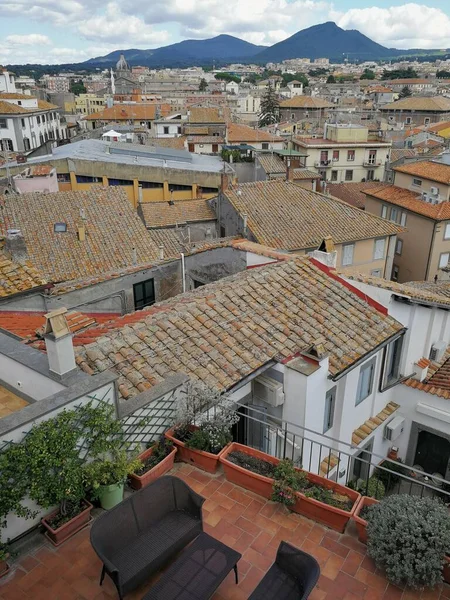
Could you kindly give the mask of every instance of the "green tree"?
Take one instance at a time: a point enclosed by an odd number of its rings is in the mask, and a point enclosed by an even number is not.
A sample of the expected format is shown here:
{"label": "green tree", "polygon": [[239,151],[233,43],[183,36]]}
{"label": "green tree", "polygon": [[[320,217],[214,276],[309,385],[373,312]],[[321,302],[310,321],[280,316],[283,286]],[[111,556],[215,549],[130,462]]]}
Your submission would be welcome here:
{"label": "green tree", "polygon": [[200,81],[199,87],[199,91],[202,92],[206,91],[208,86],[207,82],[205,78],[202,78]]}
{"label": "green tree", "polygon": [[259,127],[262,127],[279,122],[279,103],[278,98],[273,88],[269,82],[269,84],[261,100],[261,106],[259,116]]}
{"label": "green tree", "polygon": [[312,69],[308,71],[308,75],[312,77],[318,77],[326,75],[329,71],[329,69],[323,68],[315,68],[317,69]]}
{"label": "green tree", "polygon": [[335,79],[334,75],[330,74],[327,78],[326,84],[331,84],[336,83],[336,79]]}
{"label": "green tree", "polygon": [[70,85],[70,92],[71,92],[76,95],[82,94],[86,94],[86,89],[81,79],[77,80],[79,81],[72,81]]}
{"label": "green tree", "polygon": [[408,86],[404,86],[400,92],[399,95],[399,99],[410,97],[413,94]]}
{"label": "green tree", "polygon": [[215,75],[215,79],[224,81],[228,83],[232,81],[237,83],[241,83],[241,78],[235,75],[233,75],[229,73],[218,73]]}
{"label": "green tree", "polygon": [[298,81],[302,83],[304,87],[306,87],[310,84],[306,76],[302,73],[297,73],[293,74],[283,73],[282,75],[284,86],[286,86],[289,82],[294,81]]}
{"label": "green tree", "polygon": [[373,80],[375,79],[375,75],[374,71],[370,70],[371,69],[366,68],[360,78],[362,80]]}
{"label": "green tree", "polygon": [[384,70],[381,79],[386,80],[390,80],[408,78],[417,78],[418,76],[417,72],[411,67],[406,68],[408,69],[399,69],[392,71]]}
{"label": "green tree", "polygon": [[450,71],[444,70],[439,70],[441,71],[437,71],[436,76],[439,80],[439,78],[450,79]]}

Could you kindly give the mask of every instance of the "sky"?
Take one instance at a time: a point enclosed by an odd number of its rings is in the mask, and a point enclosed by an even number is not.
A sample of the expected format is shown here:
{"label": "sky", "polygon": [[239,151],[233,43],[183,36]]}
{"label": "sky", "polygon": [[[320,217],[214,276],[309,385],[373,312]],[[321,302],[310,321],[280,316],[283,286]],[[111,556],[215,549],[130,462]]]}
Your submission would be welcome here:
{"label": "sky", "polygon": [[226,33],[257,44],[270,45],[282,40],[300,30],[315,24],[333,20],[344,29],[357,29],[375,41],[388,47],[403,48],[450,48],[450,0],[423,0],[419,3],[396,0],[339,0],[334,2],[326,0],[38,0],[0,0],[0,64],[22,64],[26,63],[55,64],[83,61],[92,57],[105,55],[113,50],[132,48],[155,48],[187,39],[203,39]]}

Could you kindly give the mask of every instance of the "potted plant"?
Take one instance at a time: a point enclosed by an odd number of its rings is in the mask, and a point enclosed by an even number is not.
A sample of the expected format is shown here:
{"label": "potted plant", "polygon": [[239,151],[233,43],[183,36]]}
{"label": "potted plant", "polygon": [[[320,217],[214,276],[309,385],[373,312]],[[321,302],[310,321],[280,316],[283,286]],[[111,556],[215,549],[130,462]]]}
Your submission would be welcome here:
{"label": "potted plant", "polygon": [[442,582],[442,573],[447,550],[450,546],[450,520],[448,509],[440,500],[433,498],[403,495],[392,495],[385,498],[380,502],[367,508],[367,522],[368,553],[374,560],[377,567],[384,570],[388,580],[397,585],[418,589],[431,588]]}
{"label": "potted plant", "polygon": [[129,458],[126,448],[116,448],[111,450],[103,456],[94,458],[91,462],[86,463],[83,470],[84,474],[84,481],[86,486],[91,492],[91,497],[99,500],[102,508],[106,510],[113,508],[123,500],[124,486],[127,477],[142,467],[142,462],[136,458]]}
{"label": "potted plant", "polygon": [[90,512],[93,506],[84,499],[85,494],[82,477],[82,462],[78,447],[79,431],[76,425],[77,416],[75,411],[63,411],[58,415],[33,427],[25,438],[24,444],[31,478],[29,492],[29,497],[44,508],[59,507],[40,521],[46,530],[46,536],[55,545],[59,545],[86,525],[90,520]]}
{"label": "potted plant", "polygon": [[129,478],[129,484],[133,489],[138,490],[152,482],[170,470],[173,466],[177,448],[173,446],[172,442],[163,436],[158,442],[152,442],[145,451],[138,455],[138,459],[142,462],[142,466],[137,469],[134,473],[130,473]]}
{"label": "potted plant", "polygon": [[362,494],[367,493],[367,495],[361,497],[353,515],[353,519],[356,525],[358,533],[358,537],[361,542],[367,544],[367,522],[366,518],[367,511],[367,507],[377,503],[384,497],[385,493],[384,483],[375,476],[371,476],[366,484],[362,481],[354,487]]}
{"label": "potted plant", "polygon": [[236,443],[231,443],[220,456],[220,461],[223,466],[225,475],[227,480],[237,485],[262,496],[267,499],[271,499],[273,490],[274,477],[275,467],[280,463],[278,459],[258,450]]}
{"label": "potted plant", "polygon": [[6,545],[4,544],[0,541],[0,578],[4,576],[9,570],[9,566],[7,562],[7,560],[9,557],[9,552]]}
{"label": "potted plant", "polygon": [[178,456],[182,461],[192,464],[210,473],[215,473],[218,467],[220,453],[232,441],[231,428],[239,419],[233,402],[225,395],[221,395],[200,383],[191,382],[177,406],[176,425],[164,434],[178,448]]}

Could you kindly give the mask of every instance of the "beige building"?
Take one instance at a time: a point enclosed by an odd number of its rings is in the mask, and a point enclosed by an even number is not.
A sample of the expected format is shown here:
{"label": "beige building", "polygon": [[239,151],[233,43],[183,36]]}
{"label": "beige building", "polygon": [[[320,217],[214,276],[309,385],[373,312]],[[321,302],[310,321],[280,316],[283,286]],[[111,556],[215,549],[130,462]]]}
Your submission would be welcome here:
{"label": "beige building", "polygon": [[390,156],[391,142],[369,141],[369,131],[367,127],[357,125],[325,124],[323,137],[294,138],[293,143],[294,149],[307,155],[304,166],[309,169],[314,169],[321,174],[323,180],[335,183],[349,182],[380,181],[384,181],[385,166]]}
{"label": "beige building", "polygon": [[406,232],[399,234],[396,246],[393,268],[393,279],[402,282],[421,280],[422,281],[449,280],[450,245],[450,165],[429,161],[424,161],[398,167],[394,171],[394,185],[365,190],[366,196],[366,211],[382,217],[406,227]]}
{"label": "beige building", "polygon": [[92,93],[87,93],[76,96],[75,101],[76,112],[85,115],[90,115],[98,112],[102,110],[105,106],[105,100],[104,96]]}
{"label": "beige building", "polygon": [[218,218],[221,236],[239,235],[266,246],[287,252],[301,255],[318,250],[330,251],[330,246],[323,243],[328,238],[332,248],[336,253],[336,266],[355,272],[390,278],[397,238],[397,234],[402,233],[404,228],[348,205],[340,200],[306,189],[294,182],[278,179],[243,184],[227,189],[211,202]]}

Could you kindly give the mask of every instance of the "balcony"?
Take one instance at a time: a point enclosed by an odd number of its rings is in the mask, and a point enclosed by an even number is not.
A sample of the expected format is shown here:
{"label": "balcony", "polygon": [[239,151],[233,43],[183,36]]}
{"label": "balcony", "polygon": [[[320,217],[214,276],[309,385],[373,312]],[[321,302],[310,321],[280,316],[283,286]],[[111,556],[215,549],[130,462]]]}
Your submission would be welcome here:
{"label": "balcony", "polygon": [[333,163],[333,162],[330,158],[329,160],[321,161],[315,161],[314,163],[314,167],[323,169],[324,168],[328,168],[332,167]]}
{"label": "balcony", "polygon": [[376,168],[381,166],[382,162],[381,160],[364,159],[363,164],[364,167],[372,168]]}

